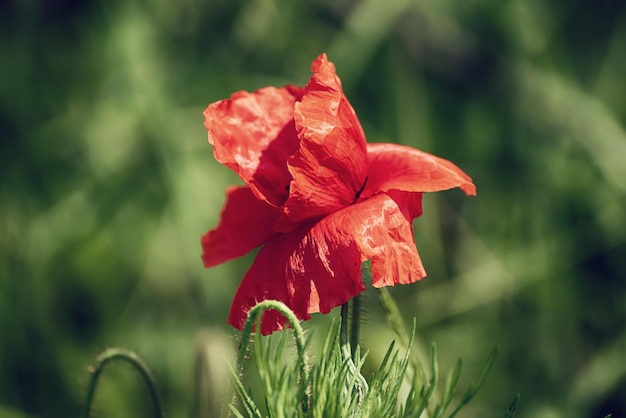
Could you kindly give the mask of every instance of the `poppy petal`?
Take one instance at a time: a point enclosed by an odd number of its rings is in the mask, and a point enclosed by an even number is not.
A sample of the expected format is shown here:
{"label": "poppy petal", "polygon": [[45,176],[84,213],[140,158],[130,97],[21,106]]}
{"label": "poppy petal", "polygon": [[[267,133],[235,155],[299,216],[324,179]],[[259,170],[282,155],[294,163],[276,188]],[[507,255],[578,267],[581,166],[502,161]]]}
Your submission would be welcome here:
{"label": "poppy petal", "polygon": [[[343,304],[364,290],[360,275],[360,256],[357,248],[341,248],[342,243],[338,243],[331,249],[327,247],[328,243],[324,240],[317,241],[315,232],[305,227],[286,234],[281,234],[272,239],[259,251],[251,267],[240,284],[232,303],[228,323],[239,329],[243,328],[249,310],[259,302],[265,300],[278,300],[286,304],[300,320],[310,319],[310,314],[319,312],[327,313],[333,308]],[[286,321],[279,313],[271,310],[264,313],[261,326],[262,335],[266,335],[285,327]]]}
{"label": "poppy petal", "polygon": [[294,113],[295,124],[301,147],[287,162],[293,178],[290,185],[289,197],[285,203],[283,216],[275,226],[278,230],[286,232],[295,228],[303,221],[320,217],[336,211],[353,203],[363,186],[367,173],[367,151],[364,133],[354,110],[343,92],[340,81],[336,74],[334,66],[323,53],[313,62],[312,69],[314,73],[305,89],[302,100],[295,104]]}
{"label": "poppy petal", "polygon": [[361,199],[365,199],[377,193],[395,189],[410,192],[434,192],[459,187],[468,195],[476,195],[476,188],[471,178],[455,165],[449,161],[410,147],[387,143],[375,143],[367,145],[369,163],[368,178],[366,186],[361,195]]}
{"label": "poppy petal", "polygon": [[[421,204],[421,194],[393,192],[389,194],[383,193],[329,215],[309,229],[304,228],[276,236],[263,247],[242,282],[234,298],[229,317],[229,323],[240,330],[245,323],[247,312],[260,301],[272,299],[281,301],[291,308],[300,320],[309,319],[311,313],[327,313],[336,306],[342,305],[365,289],[361,277],[361,263],[366,260],[371,260],[373,285],[379,287],[390,285],[411,283],[422,278],[426,275],[413,240],[411,216]],[[277,312],[268,311],[262,319],[262,331],[264,335],[283,328],[285,321]]]}
{"label": "poppy petal", "polygon": [[382,193],[362,202],[356,204],[337,213],[333,220],[334,228],[338,230],[340,235],[349,234],[353,237],[362,256],[362,261],[371,260],[372,282],[374,287],[392,286],[396,284],[407,284],[412,283],[425,277],[426,273],[420,258],[414,241],[412,220],[421,214],[421,206],[422,194],[391,191],[387,193]]}
{"label": "poppy petal", "polygon": [[207,130],[209,143],[213,145],[215,159],[235,171],[250,188],[258,198],[280,207],[288,197],[288,187],[292,177],[287,167],[287,160],[298,148],[299,144],[293,120],[293,104],[302,96],[302,89],[292,86],[282,88],[267,87],[251,93],[242,91],[233,94],[231,98],[212,103],[204,112],[204,123]]}
{"label": "poppy petal", "polygon": [[249,187],[232,187],[227,190],[227,200],[222,212],[218,227],[204,234],[201,239],[201,243],[203,250],[202,257],[205,267],[211,267],[246,254],[253,249],[259,246],[274,236],[276,232],[272,230],[272,226],[280,214],[280,210],[256,198]]}
{"label": "poppy petal", "polygon": [[[295,290],[296,282],[302,282],[303,271],[297,278],[293,278],[293,273],[290,268],[290,259],[294,254],[299,243],[306,233],[306,229],[284,234],[279,234],[264,245],[256,256],[252,265],[244,277],[237,290],[234,297],[228,319],[228,323],[239,329],[243,329],[249,310],[261,301],[268,300],[279,300],[291,308],[300,320],[310,319],[306,306],[295,306],[291,301],[291,295]],[[284,328],[286,321],[277,311],[269,310],[263,314],[261,326],[262,335],[266,335]],[[308,292],[309,287],[304,287],[300,292]]]}

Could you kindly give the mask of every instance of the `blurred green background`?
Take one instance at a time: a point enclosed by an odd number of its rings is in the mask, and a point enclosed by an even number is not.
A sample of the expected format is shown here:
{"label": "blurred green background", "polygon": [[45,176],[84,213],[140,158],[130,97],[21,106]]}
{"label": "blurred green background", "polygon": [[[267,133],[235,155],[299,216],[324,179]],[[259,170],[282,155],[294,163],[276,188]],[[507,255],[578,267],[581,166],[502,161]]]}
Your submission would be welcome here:
{"label": "blurred green background", "polygon": [[[137,350],[155,370],[169,417],[193,416],[198,353],[209,353],[211,368],[219,377],[235,334],[225,323],[231,297],[252,259],[247,257],[207,271],[200,261],[199,236],[217,224],[226,186],[240,182],[235,175],[215,162],[203,127],[202,112],[206,105],[241,89],[252,90],[268,85],[306,84],[313,58],[325,50],[335,65],[370,141],[391,141],[415,146],[455,162],[474,178],[479,196],[468,199],[458,190],[425,196],[425,214],[415,222],[416,241],[430,277],[414,285],[393,289],[408,321],[416,316],[421,341],[438,343],[443,371],[463,355],[467,367],[461,384],[467,384],[494,345],[500,346],[499,357],[485,386],[462,417],[501,417],[516,392],[522,394],[518,417],[626,417],[626,3],[618,1],[473,0],[464,2],[426,0],[300,1],[276,0],[110,0],[7,0],[0,9],[0,417],[77,417],[87,382],[87,367],[102,348],[118,345]],[[97,416],[149,416],[148,397],[125,365],[106,373],[96,400]],[[373,367],[394,336],[385,325],[371,293],[362,337]],[[326,326],[328,318],[317,318],[306,326]]]}

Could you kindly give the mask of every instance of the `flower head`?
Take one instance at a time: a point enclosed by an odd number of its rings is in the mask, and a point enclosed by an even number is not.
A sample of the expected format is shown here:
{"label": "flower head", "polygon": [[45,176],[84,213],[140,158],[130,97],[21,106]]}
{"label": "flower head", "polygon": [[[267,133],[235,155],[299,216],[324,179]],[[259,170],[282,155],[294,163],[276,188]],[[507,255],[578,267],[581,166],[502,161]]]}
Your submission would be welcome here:
{"label": "flower head", "polygon": [[[475,195],[475,187],[470,178],[451,162],[413,148],[389,143],[367,144],[363,130],[353,108],[345,96],[333,65],[323,53],[312,64],[312,77],[304,88],[293,86],[263,88],[252,93],[242,91],[208,106],[204,113],[209,142],[213,145],[215,158],[238,174],[246,185],[229,188],[219,225],[202,236],[203,260],[207,268],[244,255],[255,248],[262,247],[235,294],[227,322],[237,328],[242,329],[249,310],[261,300],[276,299],[288,305],[301,320],[309,319],[312,313],[327,313],[364,290],[361,275],[361,264],[367,260],[371,261],[373,287],[413,283],[426,275],[413,240],[412,220],[422,214],[422,193],[439,191],[459,187],[468,195]],[[284,327],[284,319],[277,313],[268,310],[262,320],[262,333],[267,334]]]}

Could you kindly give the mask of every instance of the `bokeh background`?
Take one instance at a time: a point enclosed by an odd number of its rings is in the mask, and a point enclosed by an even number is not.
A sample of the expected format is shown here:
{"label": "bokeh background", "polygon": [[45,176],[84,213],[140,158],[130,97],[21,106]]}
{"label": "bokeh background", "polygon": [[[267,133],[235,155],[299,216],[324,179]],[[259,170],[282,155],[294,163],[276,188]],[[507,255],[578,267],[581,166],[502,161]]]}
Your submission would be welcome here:
{"label": "bokeh background", "polygon": [[[305,84],[310,74],[310,62],[324,50],[335,63],[347,94],[360,117],[369,140],[408,144],[454,161],[475,179],[479,196],[469,199],[457,190],[425,196],[425,214],[415,222],[416,240],[430,277],[417,284],[393,289],[408,321],[416,316],[419,336],[425,347],[436,340],[444,372],[461,355],[467,365],[461,385],[469,383],[493,346],[499,346],[499,357],[485,386],[462,416],[470,417],[502,416],[516,392],[522,394],[518,417],[626,417],[626,3],[618,1],[471,0],[463,2],[424,0],[236,0],[90,0],[7,0],[0,9],[0,417],[77,417],[85,391],[88,366],[101,349],[117,345],[137,350],[155,370],[169,417],[199,415],[196,377],[206,365],[220,377],[236,335],[225,323],[230,300],[252,257],[248,257],[205,271],[200,260],[199,236],[217,224],[226,186],[240,182],[235,175],[215,162],[203,127],[202,112],[206,105],[241,89],[252,90],[268,85]],[[149,416],[148,397],[128,367],[119,365],[107,372],[96,398],[97,416]],[[375,296],[368,295],[362,345],[371,350],[370,369],[394,337],[380,315]],[[307,327],[327,326],[327,318],[317,318]],[[227,377],[220,378],[218,389],[227,385]]]}

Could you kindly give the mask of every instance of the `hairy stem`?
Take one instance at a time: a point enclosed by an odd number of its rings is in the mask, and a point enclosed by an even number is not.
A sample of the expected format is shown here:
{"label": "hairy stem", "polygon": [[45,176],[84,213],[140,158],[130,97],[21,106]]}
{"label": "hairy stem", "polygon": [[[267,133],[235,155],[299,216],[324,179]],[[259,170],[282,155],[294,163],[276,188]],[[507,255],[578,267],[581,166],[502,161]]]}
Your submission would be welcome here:
{"label": "hairy stem", "polygon": [[[341,351],[350,371],[356,377],[356,388],[359,408],[361,404],[362,404],[368,389],[367,381],[365,379],[356,368],[354,361],[356,350],[358,346],[355,343],[351,348],[350,340],[348,336],[349,334],[349,303],[342,304],[341,310],[340,339]],[[354,337],[354,333],[350,333],[350,337]],[[356,338],[358,341],[358,332]],[[352,320],[354,323],[354,316]]]}
{"label": "hairy stem", "polygon": [[[261,322],[256,319],[262,317],[262,313],[266,310],[271,309],[280,312],[288,321],[292,327],[296,344],[298,355],[298,367],[300,371],[300,379],[305,382],[309,380],[309,369],[306,358],[306,341],[303,330],[298,319],[293,311],[282,302],[273,300],[266,300],[257,304],[249,311],[248,316],[243,328],[237,361],[237,370],[240,375],[243,369],[243,364],[248,348],[255,323],[257,323],[257,330],[260,330]],[[310,404],[308,393],[303,400],[303,410],[307,411]]]}
{"label": "hairy stem", "polygon": [[104,351],[96,357],[96,364],[90,369],[91,376],[81,418],[89,418],[98,381],[106,365],[114,360],[122,360],[130,364],[139,374],[142,378],[148,390],[153,408],[155,418],[163,418],[163,411],[158,393],[156,382],[147,364],[133,351],[121,348],[113,347]]}
{"label": "hairy stem", "polygon": [[361,306],[361,296],[357,294],[352,300],[352,308],[351,321],[350,338],[351,354],[354,359],[356,349],[359,343],[359,339],[361,320],[360,316]]}

